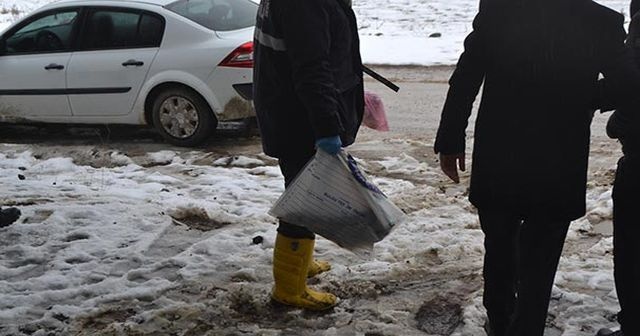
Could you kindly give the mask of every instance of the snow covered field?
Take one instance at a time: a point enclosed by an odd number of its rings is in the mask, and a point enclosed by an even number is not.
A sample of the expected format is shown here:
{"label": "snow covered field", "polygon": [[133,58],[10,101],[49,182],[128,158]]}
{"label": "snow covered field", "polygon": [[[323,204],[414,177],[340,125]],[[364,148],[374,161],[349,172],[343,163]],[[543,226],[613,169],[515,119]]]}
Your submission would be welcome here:
{"label": "snow covered field", "polygon": [[[354,8],[358,16],[362,45],[362,51],[364,62],[372,64],[389,64],[448,65],[455,64],[461,51],[464,38],[470,31],[473,18],[476,13],[478,0],[354,0]],[[0,31],[11,22],[31,11],[54,0],[0,0]],[[597,1],[621,13],[628,13],[629,0],[603,0]]]}
{"label": "snow covered field", "polygon": [[[271,259],[275,234],[274,220],[265,213],[283,190],[282,179],[274,161],[260,155],[230,156],[194,151],[180,153],[164,151],[126,155],[112,150],[68,148],[62,152],[28,145],[0,145],[0,197],[5,205],[17,204],[23,211],[21,222],[0,230],[0,335],[458,335],[481,335],[484,318],[481,302],[482,233],[473,210],[465,199],[465,187],[444,183],[438,169],[407,154],[362,162],[383,190],[410,216],[410,220],[377,245],[372,259],[362,259],[319,238],[316,255],[333,263],[335,269],[315,280],[314,286],[337,293],[344,301],[333,311],[319,315],[273,306],[268,300],[271,283]],[[552,301],[549,335],[592,335],[598,327],[609,324],[617,306],[612,278],[611,239],[594,234],[594,225],[611,222],[609,184],[612,168],[597,174],[589,193],[589,216],[572,225]],[[405,144],[427,150],[430,144],[412,141]],[[382,146],[386,144],[374,141],[359,146]],[[253,237],[263,237],[263,242],[254,242]]]}
{"label": "snow covered field", "polygon": [[53,1],[54,0],[0,0],[0,31],[4,30],[4,28],[17,19],[38,8]]}
{"label": "snow covered field", "polygon": [[[362,42],[362,51],[364,62],[374,64],[407,64],[430,65],[454,65],[463,49],[463,41],[472,28],[472,21],[477,11],[479,0],[354,0],[354,8],[358,17]],[[622,13],[627,13],[630,0],[603,0],[598,2]],[[434,34],[440,37],[429,37]]]}

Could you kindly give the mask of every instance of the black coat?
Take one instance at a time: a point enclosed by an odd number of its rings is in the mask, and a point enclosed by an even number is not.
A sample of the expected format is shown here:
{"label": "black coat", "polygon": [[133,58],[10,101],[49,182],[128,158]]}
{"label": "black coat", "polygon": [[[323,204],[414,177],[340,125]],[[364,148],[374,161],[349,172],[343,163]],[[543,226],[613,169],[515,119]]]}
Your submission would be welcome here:
{"label": "black coat", "polygon": [[465,41],[465,50],[452,77],[435,145],[436,152],[447,154],[463,153],[465,149],[465,132],[474,100],[484,82],[482,98],[475,128],[470,200],[477,208],[507,209],[525,216],[544,216],[561,219],[575,219],[584,215],[589,144],[594,99],[598,94],[597,76],[602,72],[621,100],[634,101],[633,87],[640,87],[637,70],[631,68],[633,62],[624,46],[623,16],[590,0],[481,0],[479,13],[474,21],[474,30]]}
{"label": "black coat", "polygon": [[[607,125],[607,132],[610,137],[619,139],[623,145],[623,150],[626,156],[640,157],[640,109],[633,107],[626,108],[622,108],[613,113]],[[625,42],[633,56],[636,66],[640,69],[640,13],[636,12],[631,21],[629,28],[629,34]],[[631,5],[633,10],[634,6],[640,6],[639,1],[634,0]]]}
{"label": "black coat", "polygon": [[631,0],[630,7],[630,16],[633,17],[637,14],[638,11],[640,11],[640,0]]}
{"label": "black coat", "polygon": [[295,156],[313,151],[315,140],[323,137],[340,135],[344,146],[353,143],[360,125],[363,113],[363,90],[362,69],[356,20],[354,12],[341,0],[262,0],[258,11],[254,43],[254,100],[265,153],[275,157]]}

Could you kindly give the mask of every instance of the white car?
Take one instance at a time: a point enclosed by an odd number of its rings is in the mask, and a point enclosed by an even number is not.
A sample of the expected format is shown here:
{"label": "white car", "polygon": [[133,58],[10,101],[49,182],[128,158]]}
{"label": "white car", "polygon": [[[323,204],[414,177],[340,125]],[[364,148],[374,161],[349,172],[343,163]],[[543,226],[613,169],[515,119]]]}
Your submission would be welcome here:
{"label": "white car", "polygon": [[164,137],[175,145],[196,146],[214,132],[218,122],[247,118],[255,115],[251,102],[253,55],[253,31],[258,4],[250,0],[67,0],[45,6],[8,28],[0,37],[0,121],[91,124],[127,124],[154,125]]}

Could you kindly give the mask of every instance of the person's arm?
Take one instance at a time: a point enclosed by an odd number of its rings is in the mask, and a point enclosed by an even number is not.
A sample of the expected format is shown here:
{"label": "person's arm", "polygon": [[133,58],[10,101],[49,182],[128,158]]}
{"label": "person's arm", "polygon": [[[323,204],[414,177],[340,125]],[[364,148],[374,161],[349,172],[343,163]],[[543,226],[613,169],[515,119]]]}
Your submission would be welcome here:
{"label": "person's arm", "polygon": [[435,152],[440,155],[441,170],[455,182],[459,183],[458,166],[462,171],[466,170],[465,162],[466,130],[474,102],[485,77],[485,59],[483,35],[483,14],[482,9],[476,17],[473,24],[474,29],[465,40],[465,49],[449,82],[450,86],[442,113],[435,144]]}
{"label": "person's arm", "polygon": [[315,138],[319,139],[337,136],[343,131],[338,112],[338,93],[335,87],[330,62],[331,32],[331,15],[325,1],[309,0],[292,0],[283,2],[280,14],[287,55],[292,66],[292,76],[295,93],[303,104],[315,134]]}

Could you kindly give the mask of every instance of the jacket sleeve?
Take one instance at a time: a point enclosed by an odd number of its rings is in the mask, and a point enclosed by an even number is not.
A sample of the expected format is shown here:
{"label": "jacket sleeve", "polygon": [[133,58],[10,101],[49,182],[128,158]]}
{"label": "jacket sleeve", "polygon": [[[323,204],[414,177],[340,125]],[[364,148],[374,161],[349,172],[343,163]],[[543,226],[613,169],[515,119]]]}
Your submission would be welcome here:
{"label": "jacket sleeve", "polygon": [[292,67],[292,79],[295,92],[299,99],[305,107],[316,138],[338,135],[343,132],[339,116],[337,91],[335,87],[330,62],[331,30],[331,8],[326,1],[310,0],[293,0],[284,2],[281,14],[282,29],[287,53]]}
{"label": "jacket sleeve", "polygon": [[447,154],[457,154],[465,152],[466,142],[466,130],[474,102],[485,77],[485,59],[483,33],[484,17],[482,7],[473,24],[473,31],[466,37],[464,45],[465,49],[458,62],[455,70],[449,82],[450,86],[444,106],[434,148],[436,153]]}
{"label": "jacket sleeve", "polygon": [[[632,26],[627,45],[624,43],[626,36],[623,26],[623,19],[620,15],[616,24],[618,29],[614,35],[605,37],[605,54],[603,59],[601,72],[604,76],[604,81],[601,90],[603,90],[607,101],[617,109],[615,115],[608,125],[608,134],[620,139],[628,129],[635,128],[634,124],[640,122],[640,83],[640,71],[634,57],[633,43],[640,33],[637,18]],[[611,108],[603,106],[603,110]]]}

